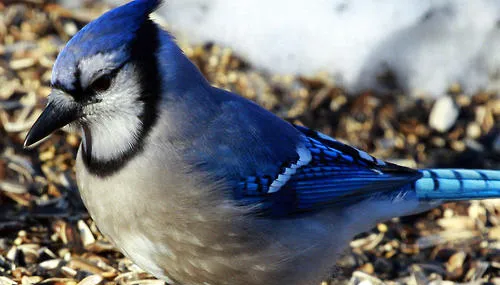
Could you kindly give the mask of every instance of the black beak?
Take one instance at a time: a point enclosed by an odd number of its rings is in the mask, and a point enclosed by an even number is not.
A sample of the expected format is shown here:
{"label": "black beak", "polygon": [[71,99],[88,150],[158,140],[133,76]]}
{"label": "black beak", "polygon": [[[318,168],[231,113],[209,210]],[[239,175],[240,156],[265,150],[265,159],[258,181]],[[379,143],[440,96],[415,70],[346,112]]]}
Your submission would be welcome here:
{"label": "black beak", "polygon": [[51,133],[80,118],[81,116],[81,108],[79,104],[70,99],[68,95],[62,94],[60,91],[56,92],[53,91],[49,96],[58,98],[54,100],[50,100],[45,109],[29,131],[24,142],[24,147],[27,148],[40,141],[51,134]]}

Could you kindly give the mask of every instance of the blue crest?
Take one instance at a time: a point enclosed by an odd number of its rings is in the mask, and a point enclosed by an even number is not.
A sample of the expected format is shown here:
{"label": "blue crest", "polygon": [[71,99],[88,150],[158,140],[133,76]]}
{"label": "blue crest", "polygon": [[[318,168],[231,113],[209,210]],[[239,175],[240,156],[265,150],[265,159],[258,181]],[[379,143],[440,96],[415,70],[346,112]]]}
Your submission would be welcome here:
{"label": "blue crest", "polygon": [[[78,62],[82,59],[100,53],[104,53],[116,50],[134,40],[136,33],[144,22],[149,18],[149,14],[155,10],[161,2],[161,0],[136,0],[111,10],[101,16],[88,24],[83,28],[70,40],[62,51],[58,56],[54,65],[52,77],[52,83],[71,89],[75,88],[74,83],[76,77]],[[121,59],[126,61],[126,58]]]}

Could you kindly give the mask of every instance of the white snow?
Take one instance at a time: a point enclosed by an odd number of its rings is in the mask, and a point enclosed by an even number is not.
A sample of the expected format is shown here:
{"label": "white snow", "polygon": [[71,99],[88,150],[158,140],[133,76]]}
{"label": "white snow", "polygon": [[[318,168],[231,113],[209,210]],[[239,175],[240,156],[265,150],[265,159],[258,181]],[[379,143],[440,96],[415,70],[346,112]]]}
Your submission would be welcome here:
{"label": "white snow", "polygon": [[[256,67],[273,73],[313,75],[325,71],[332,75],[339,84],[354,92],[367,88],[386,89],[377,78],[388,69],[396,75],[398,88],[413,94],[439,96],[445,93],[451,83],[460,83],[468,93],[483,89],[497,90],[500,86],[500,0],[492,0],[327,0],[166,0],[159,11],[177,37],[195,43],[210,41],[233,49]],[[114,4],[124,3],[120,0],[106,0]]]}

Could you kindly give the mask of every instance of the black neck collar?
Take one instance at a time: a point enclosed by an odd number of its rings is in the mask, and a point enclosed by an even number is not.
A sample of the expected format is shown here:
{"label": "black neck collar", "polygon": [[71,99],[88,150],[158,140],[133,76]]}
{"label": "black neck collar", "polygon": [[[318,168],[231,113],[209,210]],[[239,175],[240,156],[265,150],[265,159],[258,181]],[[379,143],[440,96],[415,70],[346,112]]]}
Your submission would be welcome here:
{"label": "black neck collar", "polygon": [[130,47],[131,61],[137,66],[138,70],[141,94],[139,100],[143,102],[144,108],[140,117],[142,125],[136,140],[129,149],[118,157],[104,160],[92,157],[92,136],[91,131],[88,126],[83,125],[83,134],[85,138],[83,142],[81,153],[83,162],[88,171],[92,174],[101,177],[105,177],[110,176],[126,166],[127,163],[143,151],[145,140],[156,122],[158,115],[158,107],[161,94],[161,79],[157,60],[156,56],[159,45],[159,35],[160,29],[150,20],[146,20],[136,34],[136,38]]}

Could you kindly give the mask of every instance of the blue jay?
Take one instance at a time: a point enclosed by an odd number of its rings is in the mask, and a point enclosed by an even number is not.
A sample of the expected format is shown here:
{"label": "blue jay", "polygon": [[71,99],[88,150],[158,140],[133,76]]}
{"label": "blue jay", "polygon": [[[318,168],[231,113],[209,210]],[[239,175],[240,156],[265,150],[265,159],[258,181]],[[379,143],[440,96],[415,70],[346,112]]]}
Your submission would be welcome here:
{"label": "blue jay", "polygon": [[87,25],[72,38],[56,59],[51,80],[53,87],[47,106],[26,137],[25,147],[31,146],[66,124],[82,131],[82,141],[76,159],[77,182],[85,205],[101,231],[128,257],[148,272],[173,284],[195,285],[316,284],[329,272],[335,260],[353,236],[388,218],[420,212],[436,206],[444,201],[500,197],[500,170],[414,170],[383,161],[316,131],[288,123],[250,101],[232,93],[210,86],[198,70],[183,54],[170,35],[149,19],[149,15],[161,2],[157,0],[136,0],[108,12]]}

